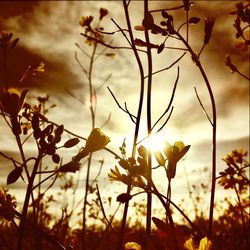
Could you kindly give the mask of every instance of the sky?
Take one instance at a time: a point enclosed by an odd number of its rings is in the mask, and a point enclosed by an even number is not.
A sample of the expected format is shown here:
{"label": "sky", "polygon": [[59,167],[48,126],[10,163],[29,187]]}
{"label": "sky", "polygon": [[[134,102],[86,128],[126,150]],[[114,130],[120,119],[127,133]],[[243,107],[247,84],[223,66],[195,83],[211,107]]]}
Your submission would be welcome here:
{"label": "sky", "polygon": [[[44,96],[49,93],[51,102],[58,106],[48,113],[48,118],[59,124],[64,124],[67,129],[85,137],[89,134],[91,127],[90,116],[87,103],[88,97],[88,83],[75,58],[75,52],[84,67],[88,67],[88,60],[74,44],[78,43],[88,53],[91,49],[80,34],[84,29],[78,24],[81,16],[92,15],[98,20],[100,7],[108,8],[109,13],[102,24],[106,31],[113,31],[117,29],[111,19],[112,18],[122,27],[126,27],[121,1],[0,1],[0,30],[5,30],[20,38],[16,51],[9,56],[10,82],[15,84],[28,65],[36,66],[41,62],[45,62],[45,73],[25,80],[20,88],[30,88],[29,99],[32,103],[37,95]],[[190,12],[190,16],[197,16],[201,18],[200,24],[190,27],[189,42],[196,52],[203,46],[204,18],[208,16],[216,19],[211,41],[206,47],[201,55],[201,60],[213,90],[217,107],[218,123],[217,159],[218,173],[225,166],[221,159],[225,154],[236,148],[243,148],[249,151],[249,82],[240,76],[231,73],[224,63],[226,55],[230,55],[233,61],[242,73],[249,76],[249,52],[243,52],[236,48],[235,31],[233,27],[234,16],[229,14],[234,8],[236,1],[202,1],[196,1]],[[211,110],[210,100],[203,80],[198,70],[187,53],[181,61],[170,69],[154,76],[152,95],[152,120],[156,121],[165,109],[168,103],[177,74],[177,65],[180,67],[180,75],[173,104],[174,110],[170,120],[162,131],[161,136],[166,138],[172,142],[179,140],[192,146],[183,162],[178,166],[176,178],[173,182],[173,192],[179,200],[186,187],[187,175],[190,182],[198,183],[203,181],[209,183],[209,173],[203,171],[204,167],[211,168],[211,141],[212,129],[200,106],[195,94],[194,87],[196,87],[203,104],[211,117]],[[126,102],[131,113],[136,115],[139,93],[139,80],[138,67],[130,50],[115,50],[116,56],[112,58],[103,56],[97,60],[93,71],[94,87],[98,87],[111,75],[109,79],[97,93],[97,119],[96,126],[100,127],[108,118],[111,113],[111,118],[103,130],[111,139],[109,147],[117,153],[125,138],[130,153],[133,137],[134,125],[128,116],[118,108],[108,90],[107,85],[111,88],[117,99],[122,104]],[[165,50],[160,55],[153,51],[154,71],[167,67],[182,55],[184,51],[170,50]],[[116,184],[108,182],[107,172],[118,163],[106,153],[97,153],[96,163],[100,158],[105,157],[105,162],[101,177],[100,184],[107,194]],[[1,143],[0,150],[11,154],[15,154],[10,133],[1,119]],[[140,25],[143,15],[143,6],[141,1],[132,1],[130,10],[132,26]],[[155,9],[172,7],[183,3],[176,1],[150,1],[150,8]],[[113,46],[127,46],[126,41],[122,35],[117,33],[112,37],[107,37],[107,41],[112,41]],[[5,162],[0,169],[0,184],[6,187],[6,174],[13,168]],[[143,106],[142,130],[138,138],[143,139],[146,132],[146,106]],[[176,26],[184,21],[184,13],[181,9],[173,13]],[[9,189],[22,191],[23,183],[14,183]],[[155,174],[155,178],[159,185],[164,187],[161,172]],[[181,46],[173,39],[167,42],[166,46]],[[69,159],[75,152],[67,151],[65,155],[65,160]],[[159,44],[163,39],[153,35],[152,40]],[[135,31],[135,37],[141,38],[143,34],[139,31]],[[27,151],[34,152],[32,145],[27,145]],[[159,15],[154,14],[155,20],[161,20]],[[80,179],[84,182],[84,172],[82,171]],[[98,52],[102,51],[103,47],[99,46]],[[145,56],[141,58],[145,64]],[[115,51],[108,49],[110,53]]]}

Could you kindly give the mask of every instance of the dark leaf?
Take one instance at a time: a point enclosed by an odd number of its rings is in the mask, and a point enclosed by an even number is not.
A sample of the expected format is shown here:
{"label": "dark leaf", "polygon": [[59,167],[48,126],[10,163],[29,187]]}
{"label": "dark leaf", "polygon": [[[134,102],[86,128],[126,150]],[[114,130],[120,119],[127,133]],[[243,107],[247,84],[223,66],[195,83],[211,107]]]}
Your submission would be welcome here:
{"label": "dark leaf", "polygon": [[46,135],[46,136],[51,134],[53,131],[54,125],[53,124],[49,124],[43,131],[44,135]]}
{"label": "dark leaf", "polygon": [[22,167],[18,167],[16,168],[10,172],[7,178],[7,185],[11,184],[16,182],[21,175],[22,173]]}
{"label": "dark leaf", "polygon": [[41,137],[42,133],[40,128],[38,128],[33,131],[33,135],[35,139],[39,139]]}
{"label": "dark leaf", "polygon": [[213,26],[214,28],[215,19],[213,18],[206,18],[205,21],[205,33],[204,40],[204,44],[208,44],[212,34]]}
{"label": "dark leaf", "polygon": [[39,118],[38,114],[34,113],[36,114],[33,114],[32,121],[31,120],[32,127],[34,131],[38,129],[39,127]]}
{"label": "dark leaf", "polygon": [[152,217],[152,219],[154,223],[158,230],[159,229],[160,231],[167,232],[168,228],[168,225],[166,223],[159,219],[155,217]]}
{"label": "dark leaf", "polygon": [[163,42],[159,47],[158,45],[157,53],[159,54],[164,50],[165,46],[165,45]]}
{"label": "dark leaf", "polygon": [[78,144],[80,140],[77,138],[73,138],[71,139],[70,139],[64,143],[64,147],[66,148],[70,148]]}
{"label": "dark leaf", "polygon": [[45,151],[48,155],[52,155],[55,154],[56,150],[55,144],[53,143],[49,143],[51,144],[47,144],[45,150]]}
{"label": "dark leaf", "polygon": [[131,198],[132,200],[132,196],[130,194],[126,193],[121,193],[123,194],[118,195],[116,200],[119,202],[124,203],[128,202]]}
{"label": "dark leaf", "polygon": [[71,161],[70,162],[63,165],[57,170],[60,172],[70,172],[74,173],[80,169],[80,164],[79,162]]}
{"label": "dark leaf", "polygon": [[199,23],[200,19],[201,18],[195,17],[191,17],[188,22],[190,23],[188,24],[195,24]]}
{"label": "dark leaf", "polygon": [[59,126],[54,130],[55,136],[59,137],[60,136],[61,136],[64,130],[64,126],[62,125]]}
{"label": "dark leaf", "polygon": [[57,164],[60,162],[60,156],[57,154],[53,154],[52,157],[53,162]]}
{"label": "dark leaf", "polygon": [[168,18],[168,13],[166,11],[162,11],[161,13],[163,18]]}
{"label": "dark leaf", "polygon": [[136,38],[134,41],[135,45],[137,46],[146,47],[147,45],[147,43],[140,39]]}
{"label": "dark leaf", "polygon": [[153,17],[150,12],[147,12],[143,21],[142,24],[145,28],[149,30],[153,28],[154,24],[154,20]]}

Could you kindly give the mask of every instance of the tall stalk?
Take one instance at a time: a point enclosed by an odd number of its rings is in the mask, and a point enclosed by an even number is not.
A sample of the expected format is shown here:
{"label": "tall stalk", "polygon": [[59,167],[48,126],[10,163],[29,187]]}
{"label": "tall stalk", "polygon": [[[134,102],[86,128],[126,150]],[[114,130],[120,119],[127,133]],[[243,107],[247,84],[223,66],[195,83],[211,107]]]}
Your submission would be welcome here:
{"label": "tall stalk", "polygon": [[[150,42],[149,33],[147,28],[145,28],[145,39],[148,46],[147,47],[147,59],[148,67],[147,88],[147,129],[148,137],[150,138],[152,130],[151,113],[151,106],[152,86],[152,60],[151,47],[149,46]],[[148,191],[147,196],[147,209],[146,228],[147,235],[150,236],[151,230],[151,220],[152,200],[152,193]],[[148,153],[147,172],[148,178],[151,179],[152,173],[152,155],[150,150]],[[148,11],[148,0],[144,0],[144,19],[145,21],[148,17],[149,12]],[[151,185],[150,181],[148,181],[147,186],[148,190],[151,190]]]}
{"label": "tall stalk", "polygon": [[212,111],[212,120],[211,124],[212,128],[212,167],[211,194],[210,201],[209,218],[208,237],[211,238],[212,236],[213,220],[214,202],[215,196],[216,176],[216,139],[217,123],[216,106],[214,97],[212,89],[208,79],[199,59],[192,49],[187,41],[177,32],[175,33],[187,48],[191,55],[196,65],[199,69],[202,76],[205,82],[209,95],[211,103]]}
{"label": "tall stalk", "polygon": [[19,227],[19,232],[17,246],[17,250],[22,250],[23,248],[23,238],[24,234],[25,222],[28,210],[29,203],[30,197],[32,193],[34,180],[39,166],[40,161],[42,158],[42,153],[39,152],[38,156],[37,157],[33,168],[32,173],[28,181],[28,186],[26,192],[23,208],[22,214],[21,215],[21,219]]}
{"label": "tall stalk", "polygon": [[[94,93],[92,79],[93,68],[95,55],[96,53],[98,43],[94,41],[94,45],[90,59],[89,69],[88,71],[89,99],[89,106],[91,117],[91,125],[92,131],[95,127],[95,112],[93,104]],[[86,248],[86,215],[87,201],[89,188],[90,170],[91,165],[92,161],[92,152],[89,156],[87,166],[86,178],[85,191],[83,205],[83,219],[82,238],[82,250],[85,250]]]}
{"label": "tall stalk", "polygon": [[[144,71],[142,63],[134,42],[134,38],[132,30],[131,23],[128,10],[128,5],[125,0],[123,0],[123,5],[125,14],[126,22],[130,39],[131,47],[132,49],[138,65],[140,74],[140,93],[137,113],[136,120],[134,135],[132,151],[132,157],[135,158],[136,150],[136,146],[138,138],[139,130],[140,126],[141,116],[143,104],[144,90],[145,86],[144,81]],[[126,225],[127,216],[128,212],[129,202],[128,200],[125,204],[123,214],[121,227],[117,246],[117,250],[121,250],[123,248],[123,244]],[[131,190],[131,184],[127,186],[127,193],[129,194]]]}

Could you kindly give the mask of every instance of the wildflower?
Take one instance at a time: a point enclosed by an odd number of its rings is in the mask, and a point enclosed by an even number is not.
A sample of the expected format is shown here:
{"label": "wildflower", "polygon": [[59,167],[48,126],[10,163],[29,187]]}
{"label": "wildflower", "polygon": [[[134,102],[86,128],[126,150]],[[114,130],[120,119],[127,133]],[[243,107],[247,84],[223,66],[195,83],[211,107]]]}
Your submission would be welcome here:
{"label": "wildflower", "polygon": [[168,161],[167,172],[167,177],[170,179],[175,177],[176,169],[176,165],[179,160],[186,154],[190,147],[190,145],[185,146],[183,142],[179,141],[178,141],[173,144],[175,145],[171,145],[167,142],[166,141],[166,146],[164,150],[164,152],[166,156]]}
{"label": "wildflower", "polygon": [[93,16],[85,16],[81,17],[81,18],[79,22],[79,24],[83,27],[89,27],[90,29],[90,25],[93,20]]}
{"label": "wildflower", "polygon": [[85,151],[90,152],[98,151],[99,150],[103,148],[110,142],[110,138],[103,133],[99,128],[94,128],[88,138],[86,142],[85,149]]}
{"label": "wildflower", "polygon": [[103,20],[101,19],[106,16],[108,14],[108,10],[104,8],[100,8],[100,15],[99,20]]}
{"label": "wildflower", "polygon": [[74,161],[79,161],[83,158],[87,156],[88,154],[102,149],[110,142],[110,138],[103,133],[99,128],[94,128],[87,139],[84,149],[83,147],[80,152],[74,157],[73,158]]}
{"label": "wildflower", "polygon": [[134,242],[127,242],[124,247],[125,250],[141,250],[142,249],[140,245],[138,243]]}
{"label": "wildflower", "polygon": [[184,244],[184,248],[188,250],[212,250],[212,242],[206,237],[205,237],[200,240],[199,246],[200,247],[196,248],[195,243],[192,237],[190,237]]}
{"label": "wildflower", "polygon": [[1,31],[0,34],[0,46],[3,50],[10,49],[14,49],[16,46],[19,40],[19,38],[14,39],[11,43],[11,38],[13,37],[13,33],[10,33],[5,31]]}
{"label": "wildflower", "polygon": [[0,218],[2,218],[8,221],[10,221],[14,219],[15,215],[15,211],[16,203],[15,198],[5,192],[7,191],[5,190],[1,187],[0,188]]}
{"label": "wildflower", "polygon": [[25,99],[26,95],[27,95],[28,91],[27,89],[22,91],[21,93],[16,89],[9,89],[9,90],[1,95],[1,106],[6,113],[13,117],[13,116],[17,116],[21,109],[22,109]]}

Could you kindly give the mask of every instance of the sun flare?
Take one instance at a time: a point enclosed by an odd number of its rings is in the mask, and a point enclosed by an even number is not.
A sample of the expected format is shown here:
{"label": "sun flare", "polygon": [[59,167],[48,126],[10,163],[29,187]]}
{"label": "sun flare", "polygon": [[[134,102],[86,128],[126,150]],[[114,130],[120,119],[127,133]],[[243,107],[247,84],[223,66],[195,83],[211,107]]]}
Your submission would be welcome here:
{"label": "sun flare", "polygon": [[172,136],[165,132],[160,132],[156,134],[153,134],[143,142],[143,145],[151,151],[153,152],[158,151],[162,151],[164,147],[166,141],[173,145],[174,141],[174,140]]}

